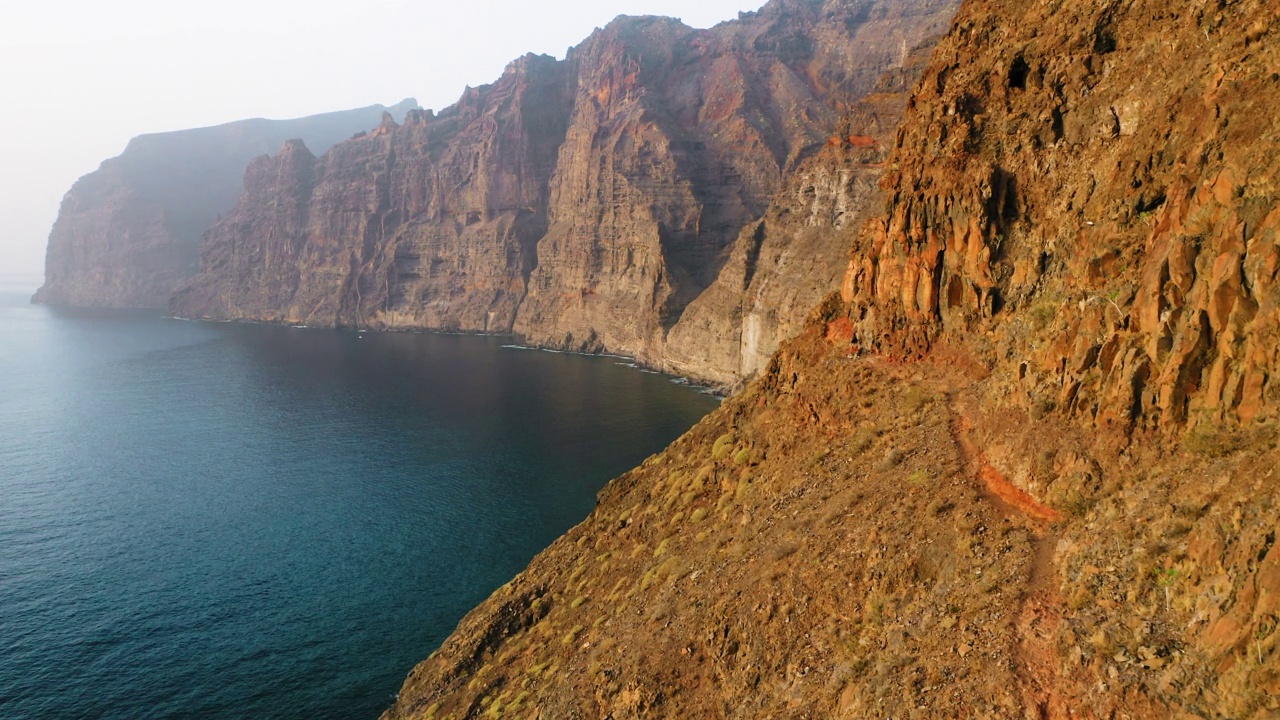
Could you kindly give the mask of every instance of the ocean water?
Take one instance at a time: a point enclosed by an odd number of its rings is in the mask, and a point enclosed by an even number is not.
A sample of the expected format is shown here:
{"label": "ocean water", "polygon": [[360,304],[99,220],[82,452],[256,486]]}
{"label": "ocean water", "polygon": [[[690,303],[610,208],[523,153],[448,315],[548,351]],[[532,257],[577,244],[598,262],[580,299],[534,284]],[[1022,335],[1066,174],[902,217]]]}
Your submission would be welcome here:
{"label": "ocean water", "polygon": [[498,339],[439,335],[374,334],[170,321],[145,313],[73,311],[28,305],[31,287],[0,282],[0,718],[374,719],[389,704],[408,670],[434,650],[465,612],[521,569],[533,555],[589,513],[604,482],[665,446],[714,407],[717,401],[665,378],[623,367],[618,360],[505,349]]}

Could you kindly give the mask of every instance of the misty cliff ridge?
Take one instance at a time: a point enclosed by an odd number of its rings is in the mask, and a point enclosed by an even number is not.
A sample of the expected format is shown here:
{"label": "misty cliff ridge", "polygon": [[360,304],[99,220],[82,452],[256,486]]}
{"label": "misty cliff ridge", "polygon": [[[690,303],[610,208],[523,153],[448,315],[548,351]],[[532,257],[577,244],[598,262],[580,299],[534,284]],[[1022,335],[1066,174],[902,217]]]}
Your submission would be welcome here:
{"label": "misty cliff ridge", "polygon": [[104,161],[98,170],[81,178],[65,196],[48,242],[45,283],[33,299],[40,303],[101,307],[166,308],[174,290],[197,271],[199,238],[218,217],[234,208],[241,191],[245,170],[251,158],[274,151],[289,138],[303,138],[310,146],[321,150],[377,125],[387,110],[400,117],[418,104],[410,98],[389,109],[380,105],[283,121],[252,119],[206,128],[144,135],[133,139],[120,156]]}
{"label": "misty cliff ridge", "polygon": [[850,239],[811,230],[851,228],[873,193],[888,139],[923,62],[916,50],[943,33],[956,5],[948,0],[773,0],[761,10],[708,30],[694,30],[666,17],[622,17],[592,35],[562,61],[532,55],[516,60],[494,84],[468,90],[459,103],[439,113],[415,111],[317,157],[307,145],[291,144],[250,166],[239,206],[210,229],[202,241],[200,273],[177,292],[170,307],[175,316],[386,329],[435,329],[522,334],[530,343],[558,348],[631,354],[648,363],[727,385],[759,368],[793,324],[835,282]]}
{"label": "misty cliff ridge", "polygon": [[498,717],[583,718],[1271,718],[1280,714],[1280,448],[1280,188],[1280,115],[1280,14],[1274,1],[1219,0],[1215,2],[1027,3],[1018,0],[966,0],[912,95],[885,171],[880,211],[853,237],[842,282],[751,384],[678,441],[605,488],[593,513],[464,619],[451,637],[410,674],[385,720]]}

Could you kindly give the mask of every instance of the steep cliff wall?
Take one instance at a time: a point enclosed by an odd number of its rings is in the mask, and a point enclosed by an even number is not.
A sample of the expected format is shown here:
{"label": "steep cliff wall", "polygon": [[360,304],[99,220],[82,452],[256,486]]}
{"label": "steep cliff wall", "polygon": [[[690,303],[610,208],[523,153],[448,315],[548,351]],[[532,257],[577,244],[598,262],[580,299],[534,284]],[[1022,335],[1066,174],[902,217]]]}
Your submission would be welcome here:
{"label": "steep cliff wall", "polygon": [[1278,397],[1274,384],[1279,265],[1275,176],[1280,121],[1266,109],[1280,98],[1280,17],[1275,2],[1031,4],[1009,0],[968,0],[929,64],[898,131],[882,186],[884,209],[856,235],[843,282],[750,386],[672,446],[606,487],[595,512],[461,622],[453,637],[411,673],[387,718],[501,717],[702,717],[1265,718],[1280,712],[1280,505]]}
{"label": "steep cliff wall", "polygon": [[[165,308],[173,291],[198,269],[198,245],[201,234],[222,214],[235,207],[248,161],[259,154],[275,151],[286,139],[299,137],[321,151],[355,133],[375,127],[386,107],[375,106],[285,121],[247,120],[209,128],[140,136],[131,141],[122,155],[104,162],[98,170],[80,179],[66,195],[48,242],[45,283],[34,299],[38,302],[84,306]],[[390,110],[400,117],[417,103],[408,99]]]}
{"label": "steep cliff wall", "polygon": [[554,158],[567,126],[567,67],[551,58],[528,56],[512,64],[497,83],[468,91],[461,102],[438,115],[427,111],[411,111],[401,127],[388,115],[374,132],[341,144],[319,159],[298,143],[291,143],[273,157],[260,157],[248,169],[240,205],[209,231],[202,246],[202,274],[177,293],[172,308],[179,315],[277,321],[335,326],[422,327],[508,332],[524,292],[524,283],[534,264],[534,246],[547,227],[548,183]]}
{"label": "steep cliff wall", "polygon": [[645,361],[677,374],[693,376],[723,387],[731,387],[761,370],[782,341],[801,330],[808,312],[838,283],[851,243],[869,215],[874,215],[881,205],[878,183],[909,93],[934,46],[931,41],[909,53],[901,65],[883,74],[874,90],[851,106],[821,152],[792,171],[764,217],[742,230],[714,283],[687,307],[656,355],[642,356]]}
{"label": "steep cliff wall", "polygon": [[[1156,3],[1134,3],[1122,9],[1038,9],[973,17],[942,46],[916,100],[918,110],[899,135],[900,152],[887,177],[895,199],[891,212],[855,251],[845,285],[845,298],[856,306],[859,342],[916,355],[937,339],[991,334],[983,355],[1020,358],[1003,369],[1029,405],[1057,407],[1084,421],[1121,432],[1232,418],[1246,422],[1255,419],[1277,369],[1277,195],[1275,189],[1277,119],[1263,109],[1276,88],[1274,49],[1267,45],[1275,8],[1265,3],[1233,3],[1168,10]],[[1049,28],[1023,43],[1000,42],[1014,25]],[[971,59],[972,47],[991,47],[979,63]]]}
{"label": "steep cliff wall", "polygon": [[[941,0],[774,0],[761,10],[709,30],[694,30],[665,18],[620,18],[572,50],[564,61],[529,56],[513,63],[496,83],[468,91],[458,105],[343,144],[312,163],[307,184],[282,168],[300,162],[292,149],[253,167],[239,208],[205,236],[203,272],[176,295],[171,310],[177,315],[394,329],[425,328],[517,333],[540,345],[633,354],[662,365],[669,333],[720,275],[743,226],[762,217],[788,178],[827,142],[845,115],[865,120],[863,133],[882,133],[904,99],[884,77],[919,71],[910,52],[945,29],[955,4]],[[736,379],[741,371],[740,353],[699,360],[691,356],[685,340],[678,365],[699,376]],[[870,193],[843,187],[874,171],[866,167],[845,180],[831,177],[832,191],[855,204]],[[702,313],[731,315],[746,287],[720,301],[703,300]],[[295,209],[288,232],[267,231],[282,206]],[[767,316],[758,354],[768,355],[777,332]],[[810,281],[786,273],[768,273],[778,285]],[[260,261],[269,256],[274,264],[295,263],[293,270],[267,270]],[[281,295],[280,273],[296,276]]]}

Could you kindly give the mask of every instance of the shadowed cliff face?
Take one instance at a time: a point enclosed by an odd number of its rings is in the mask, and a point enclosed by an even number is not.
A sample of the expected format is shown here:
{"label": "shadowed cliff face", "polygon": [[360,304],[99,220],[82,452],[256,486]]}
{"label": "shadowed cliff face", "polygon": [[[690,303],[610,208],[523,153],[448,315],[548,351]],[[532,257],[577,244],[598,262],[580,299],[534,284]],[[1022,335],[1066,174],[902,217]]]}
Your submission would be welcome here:
{"label": "shadowed cliff face", "polygon": [[878,184],[907,96],[934,46],[931,41],[909,53],[902,64],[885,73],[872,91],[844,111],[843,119],[817,155],[801,163],[787,178],[762,219],[741,230],[715,282],[686,308],[661,347],[661,356],[644,358],[676,374],[695,376],[728,388],[764,368],[780,341],[799,332],[809,311],[838,283],[851,243],[869,215],[879,211],[881,200]]}
{"label": "shadowed cliff face", "polygon": [[[1280,239],[1275,184],[1280,125],[1268,108],[1280,99],[1280,15],[1274,2],[1075,4],[968,0],[917,85],[888,159],[881,209],[853,237],[841,294],[831,294],[749,385],[677,442],[605,488],[595,512],[462,621],[454,635],[411,673],[386,718],[559,717],[700,717],[1267,718],[1280,713],[1280,476],[1275,374]],[[769,216],[741,238],[719,281],[746,287],[767,245]],[[776,204],[777,213],[819,205],[827,184],[798,182],[812,192]],[[831,168],[861,140],[815,166]]]}
{"label": "shadowed cliff face", "polygon": [[[65,197],[48,242],[45,284],[34,298],[36,302],[82,306],[165,308],[175,288],[197,272],[199,237],[219,216],[235,207],[248,161],[258,155],[276,150],[287,139],[297,137],[322,150],[356,133],[376,126],[386,107],[376,106],[285,121],[247,120],[214,127],[141,136],[132,140],[121,156],[105,161],[98,170],[80,179]],[[389,110],[400,117],[417,103],[407,99]]]}
{"label": "shadowed cliff face", "polygon": [[[664,18],[620,18],[572,50],[564,61],[530,56],[513,63],[495,84],[468,91],[459,103],[437,115],[423,114],[338,146],[312,164],[310,183],[297,181],[294,150],[253,166],[239,208],[207,233],[201,274],[174,297],[175,315],[396,329],[427,328],[522,334],[532,343],[568,349],[628,353],[662,366],[668,340],[692,302],[704,296],[731,259],[741,228],[765,215],[773,199],[805,161],[824,147],[846,116],[865,120],[859,135],[884,134],[901,104],[906,80],[888,88],[885,72],[902,77],[910,52],[945,28],[955,5],[937,0],[778,1],[710,30],[694,30]],[[695,375],[728,382],[742,375],[741,351],[698,359],[681,349],[678,366]],[[701,303],[720,326],[730,327],[745,288]],[[753,362],[776,345],[775,320],[767,319]],[[783,285],[812,282],[769,264],[765,273]],[[293,208],[288,231],[268,231],[284,207]],[[869,193],[839,189],[858,204]],[[885,95],[879,106],[861,101],[877,91]],[[812,304],[821,294],[806,289],[801,304]],[[838,166],[828,184],[841,184]]]}

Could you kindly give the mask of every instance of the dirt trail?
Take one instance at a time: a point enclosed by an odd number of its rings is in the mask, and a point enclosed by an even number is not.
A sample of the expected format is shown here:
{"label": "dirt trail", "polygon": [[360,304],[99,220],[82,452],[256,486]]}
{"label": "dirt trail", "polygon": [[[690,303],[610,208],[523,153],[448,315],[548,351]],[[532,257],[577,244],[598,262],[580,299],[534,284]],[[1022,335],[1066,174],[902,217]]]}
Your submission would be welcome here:
{"label": "dirt trail", "polygon": [[1060,671],[1061,664],[1054,642],[1062,620],[1057,568],[1054,559],[1058,536],[1052,526],[1063,519],[1061,514],[1012,483],[998,469],[991,465],[972,437],[973,418],[956,404],[954,397],[948,397],[953,438],[970,468],[982,496],[1008,518],[1027,528],[1033,537],[1034,554],[1021,605],[1014,619],[1014,627],[1018,638],[1015,656],[1019,667],[1019,678],[1028,718],[1051,720],[1075,717],[1068,708],[1059,689],[1063,681]]}

